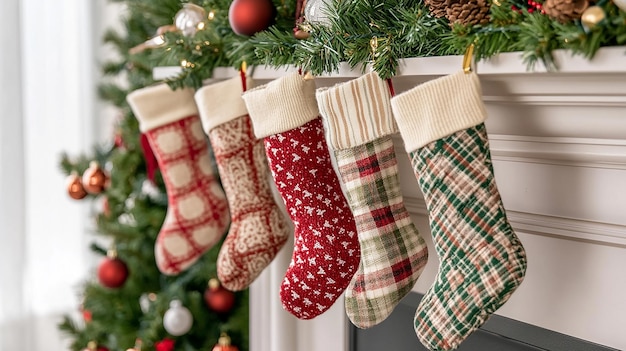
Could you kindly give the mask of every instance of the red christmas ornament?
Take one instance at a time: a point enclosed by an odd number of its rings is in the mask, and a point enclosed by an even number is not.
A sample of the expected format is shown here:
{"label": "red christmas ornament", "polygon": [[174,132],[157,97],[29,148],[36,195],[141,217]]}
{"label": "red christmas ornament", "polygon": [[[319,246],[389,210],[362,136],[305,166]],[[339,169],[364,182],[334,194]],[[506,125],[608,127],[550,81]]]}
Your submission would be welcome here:
{"label": "red christmas ornament", "polygon": [[208,286],[204,293],[205,302],[210,309],[217,313],[221,314],[225,314],[231,311],[234,306],[235,300],[235,296],[233,292],[222,287],[218,280],[213,278],[209,282]]}
{"label": "red christmas ornament", "polygon": [[123,261],[116,257],[115,253],[110,253],[100,264],[98,268],[98,278],[101,284],[106,287],[111,288],[118,288],[122,286],[125,282],[128,277],[129,273],[128,267]]}
{"label": "red christmas ornament", "polygon": [[155,347],[156,351],[172,351],[174,350],[175,342],[173,339],[165,338],[163,340],[155,343]]}
{"label": "red christmas ornament", "polygon": [[239,351],[237,347],[232,345],[231,344],[231,340],[229,336],[225,333],[224,334],[223,332],[218,340],[218,344],[215,345],[212,351]]}
{"label": "red christmas ornament", "polygon": [[229,17],[229,22],[233,30],[236,34],[249,36],[266,29],[273,23],[276,14],[276,10],[273,4],[270,0],[234,0],[230,5],[228,17]]}
{"label": "red christmas ornament", "polygon": [[90,310],[84,309],[82,311],[83,318],[86,323],[88,323],[92,321],[92,314]]}
{"label": "red christmas ornament", "polygon": [[84,188],[88,193],[95,194],[99,194],[104,190],[107,185],[108,181],[108,177],[100,167],[98,163],[94,161],[92,161],[89,168],[83,173],[82,183]]}

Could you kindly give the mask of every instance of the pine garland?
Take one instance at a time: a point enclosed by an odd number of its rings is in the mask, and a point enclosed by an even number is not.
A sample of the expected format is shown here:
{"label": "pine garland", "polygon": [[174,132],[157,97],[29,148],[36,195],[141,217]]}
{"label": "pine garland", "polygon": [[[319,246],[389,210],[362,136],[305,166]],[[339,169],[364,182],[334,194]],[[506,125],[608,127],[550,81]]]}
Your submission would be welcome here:
{"label": "pine garland", "polygon": [[167,46],[155,50],[165,58],[161,63],[178,65],[182,62],[192,62],[191,66],[183,67],[182,73],[168,82],[173,87],[187,86],[199,87],[205,79],[210,78],[215,67],[224,66],[239,68],[244,59],[248,65],[264,65],[277,68],[288,64],[317,75],[336,71],[342,62],[346,62],[352,67],[371,65],[384,79],[394,76],[398,68],[398,61],[404,58],[455,55],[461,55],[469,45],[474,42],[476,59],[482,60],[504,52],[520,51],[529,69],[541,61],[549,70],[558,70],[552,55],[553,50],[566,49],[591,60],[600,47],[626,44],[626,12],[620,10],[610,0],[603,0],[596,2],[606,13],[606,19],[591,29],[585,29],[579,19],[563,25],[521,0],[492,0],[490,10],[490,22],[485,25],[464,26],[458,25],[450,26],[445,18],[435,18],[421,0],[329,0],[327,24],[305,24],[310,30],[310,38],[298,41],[293,35],[295,0],[274,1],[278,10],[277,24],[251,37],[237,36],[229,27],[227,12],[231,0],[209,0],[200,4],[208,11],[213,11],[215,17],[207,23],[206,29],[189,39],[178,33],[167,34]]}

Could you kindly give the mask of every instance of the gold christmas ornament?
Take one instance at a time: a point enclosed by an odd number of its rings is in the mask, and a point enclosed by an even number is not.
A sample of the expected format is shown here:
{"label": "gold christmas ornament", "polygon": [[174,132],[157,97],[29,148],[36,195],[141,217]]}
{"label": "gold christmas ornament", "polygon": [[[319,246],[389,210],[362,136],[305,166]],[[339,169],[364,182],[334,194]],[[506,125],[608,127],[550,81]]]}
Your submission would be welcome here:
{"label": "gold christmas ornament", "polygon": [[586,29],[591,30],[597,26],[601,22],[606,18],[606,13],[601,7],[597,6],[589,6],[583,13],[581,17],[581,21],[583,25]]}

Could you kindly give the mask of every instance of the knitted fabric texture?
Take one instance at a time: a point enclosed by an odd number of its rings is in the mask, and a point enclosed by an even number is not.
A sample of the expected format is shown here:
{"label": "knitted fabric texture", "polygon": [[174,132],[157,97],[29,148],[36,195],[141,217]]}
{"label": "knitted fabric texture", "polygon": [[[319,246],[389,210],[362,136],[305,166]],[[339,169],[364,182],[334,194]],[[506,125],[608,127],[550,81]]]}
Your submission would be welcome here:
{"label": "knitted fabric texture", "polygon": [[[242,84],[240,76],[206,86],[198,91],[195,96],[203,124],[212,145],[221,179],[228,200],[231,216],[231,226],[220,250],[217,261],[217,271],[218,277],[224,287],[232,291],[239,291],[247,288],[273,260],[288,239],[290,232],[285,216],[276,203],[270,185],[270,173],[262,141],[255,137],[245,104],[242,98]],[[252,87],[253,81],[248,78],[247,85]]]}
{"label": "knitted fabric texture", "polygon": [[[419,131],[419,135],[444,135],[440,137],[422,138],[416,142],[425,145],[415,150],[410,150],[410,158],[420,187],[424,195],[429,213],[431,232],[440,263],[439,270],[434,283],[420,302],[415,315],[415,329],[420,341],[431,350],[454,350],[495,311],[506,302],[523,280],[526,268],[526,257],[524,249],[509,223],[495,181],[489,148],[488,138],[484,124],[485,114],[474,113],[485,108],[473,109],[482,103],[476,77],[457,74],[429,82],[395,98],[392,104],[400,129],[406,132],[403,136],[414,142],[417,137],[409,132],[436,126],[436,130]],[[459,100],[446,106],[428,106],[451,94],[449,86],[468,92],[468,100]],[[419,111],[437,110],[438,114],[416,114],[416,109],[401,107],[410,105],[408,101],[419,104]],[[469,106],[463,114],[463,104]],[[438,98],[430,99],[434,94]]]}
{"label": "knitted fabric texture", "polygon": [[318,118],[296,129],[265,138],[265,143],[273,176],[295,226],[294,252],[280,290],[280,296],[284,307],[298,318],[311,319],[324,312],[341,296],[357,269],[360,257],[355,224],[333,168],[328,150],[325,143],[321,120]]}
{"label": "knitted fabric texture", "polygon": [[255,138],[249,117],[245,115],[216,127],[209,132],[219,171],[229,204],[232,222],[227,236],[218,255],[218,277],[224,287],[233,291],[245,290],[274,259],[289,237],[290,230],[282,212],[275,202],[270,186],[270,173],[266,158],[262,141]]}
{"label": "knitted fabric texture", "polygon": [[[225,194],[216,178],[210,159],[209,148],[193,99],[193,91],[187,90],[172,91],[164,84],[138,90],[128,95],[129,103],[141,125],[148,126],[144,131],[157,159],[165,184],[168,200],[168,207],[165,219],[155,244],[155,257],[158,268],[163,274],[175,275],[186,269],[198,260],[201,255],[216,244],[223,236],[229,223],[229,212]],[[195,112],[195,115],[180,115],[181,112]],[[153,103],[163,107],[155,110]]]}
{"label": "knitted fabric texture", "polygon": [[315,82],[296,75],[289,75],[247,92],[243,96],[258,137],[264,137],[265,150],[276,186],[294,223],[294,248],[291,261],[280,288],[280,297],[284,308],[299,319],[311,319],[327,311],[346,289],[359,264],[360,255],[355,223],[331,163],[331,157],[325,142],[324,132],[315,101]]}
{"label": "knitted fabric texture", "polygon": [[352,323],[361,328],[368,328],[380,323],[390,315],[403,297],[411,291],[427,262],[428,252],[426,245],[406,210],[400,188],[396,155],[390,134],[398,131],[391,112],[389,88],[374,72],[352,81],[327,89],[318,89],[317,96],[320,110],[328,125],[329,145],[333,148],[340,176],[344,185],[349,205],[356,221],[361,253],[360,265],[345,294],[345,309]]}

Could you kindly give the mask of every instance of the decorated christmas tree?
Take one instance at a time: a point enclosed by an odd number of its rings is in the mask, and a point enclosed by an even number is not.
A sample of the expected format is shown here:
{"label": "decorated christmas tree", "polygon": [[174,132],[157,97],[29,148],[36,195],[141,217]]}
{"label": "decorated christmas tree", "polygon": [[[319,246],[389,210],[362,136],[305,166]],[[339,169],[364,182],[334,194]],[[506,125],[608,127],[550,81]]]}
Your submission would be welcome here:
{"label": "decorated christmas tree", "polygon": [[[119,114],[110,142],[82,155],[64,155],[60,164],[68,176],[68,193],[73,199],[90,203],[96,228],[88,228],[96,233],[91,248],[98,257],[99,262],[91,277],[80,288],[77,304],[82,312],[81,321],[66,316],[59,328],[71,339],[71,350],[160,350],[248,350],[248,290],[233,292],[222,287],[217,277],[216,261],[223,236],[227,231],[228,220],[226,204],[222,201],[222,224],[212,232],[202,234],[205,242],[195,244],[193,252],[182,263],[170,257],[169,267],[158,266],[154,247],[167,247],[168,243],[157,243],[157,237],[167,237],[166,217],[169,202],[164,177],[147,138],[140,132],[138,120],[126,101],[129,93],[153,84],[152,69],[163,61],[151,51],[134,52],[133,48],[154,35],[159,27],[170,23],[181,8],[178,0],[155,1],[118,1],[126,7],[122,19],[124,31],[107,31],[103,42],[117,52],[116,59],[102,63],[103,80],[99,87],[101,97],[116,107]],[[206,160],[215,183],[219,183],[214,160],[208,152],[206,135],[199,145],[206,150]]]}

